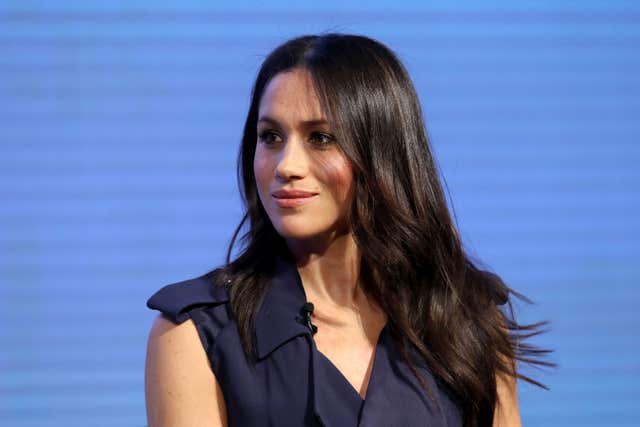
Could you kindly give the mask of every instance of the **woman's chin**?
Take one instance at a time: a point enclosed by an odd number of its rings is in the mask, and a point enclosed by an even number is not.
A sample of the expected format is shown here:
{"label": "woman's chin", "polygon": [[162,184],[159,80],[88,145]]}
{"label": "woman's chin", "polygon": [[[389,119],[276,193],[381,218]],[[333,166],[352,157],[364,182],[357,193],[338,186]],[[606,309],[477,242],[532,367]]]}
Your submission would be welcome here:
{"label": "woman's chin", "polygon": [[[318,243],[328,239],[331,240],[342,234],[342,227],[335,223],[315,221],[310,218],[292,218],[294,217],[284,218],[280,217],[278,221],[272,223],[279,234],[286,240],[315,241]],[[347,228],[343,231],[347,231],[348,227]]]}
{"label": "woman's chin", "polygon": [[295,220],[289,219],[274,224],[277,231],[283,238],[294,240],[307,240],[317,238],[327,234],[328,230],[323,227],[314,226],[309,220],[297,219]]}
{"label": "woman's chin", "polygon": [[308,228],[308,227],[282,227],[277,227],[278,232],[284,239],[291,240],[307,240],[317,236],[319,232]]}

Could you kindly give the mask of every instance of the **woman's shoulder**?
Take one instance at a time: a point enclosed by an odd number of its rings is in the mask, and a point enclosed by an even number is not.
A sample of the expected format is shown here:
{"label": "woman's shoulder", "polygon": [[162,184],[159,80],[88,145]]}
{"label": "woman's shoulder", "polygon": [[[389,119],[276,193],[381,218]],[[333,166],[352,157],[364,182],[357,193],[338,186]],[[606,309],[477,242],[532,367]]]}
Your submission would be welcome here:
{"label": "woman's shoulder", "polygon": [[218,268],[201,276],[165,285],[153,294],[147,301],[147,307],[154,310],[158,310],[167,319],[178,326],[190,318],[196,327],[205,350],[209,350],[222,330],[231,323],[232,316],[229,307],[229,291],[226,282],[222,279]]}
{"label": "woman's shoulder", "polygon": [[175,424],[198,425],[204,420],[208,420],[214,425],[226,425],[226,409],[222,391],[208,356],[199,343],[201,332],[197,324],[189,319],[176,323],[162,311],[155,319],[149,334],[145,367],[145,396],[149,425],[159,425],[163,423]]}
{"label": "woman's shoulder", "polygon": [[160,311],[175,323],[181,323],[188,319],[192,311],[199,308],[211,307],[223,305],[229,302],[229,292],[226,284],[220,277],[219,268],[203,275],[193,278],[169,284],[163,286],[150,297],[147,301],[147,307],[151,309]]}

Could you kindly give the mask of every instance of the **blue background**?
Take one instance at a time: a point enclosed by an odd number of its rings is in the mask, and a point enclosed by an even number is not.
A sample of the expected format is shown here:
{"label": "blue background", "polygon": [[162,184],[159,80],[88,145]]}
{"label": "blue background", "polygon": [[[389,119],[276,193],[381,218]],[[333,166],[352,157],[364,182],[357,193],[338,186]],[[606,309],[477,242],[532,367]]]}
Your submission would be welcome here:
{"label": "blue background", "polygon": [[640,417],[639,292],[640,182],[640,3],[632,1],[404,1],[363,2],[326,0],[322,2],[86,1],[3,1],[0,6],[0,424],[8,426],[141,426],[146,424],[143,385],[146,338],[155,313],[145,308],[146,299],[162,285],[200,275],[222,262],[226,245],[241,215],[235,172],[235,161],[253,79],[264,56],[279,43],[298,34],[331,31],[359,33],[379,39],[397,51],[413,77],[424,109],[429,133],[448,188],[466,247],[518,290],[535,301],[535,305],[517,304],[519,321],[551,320],[551,331],[532,342],[555,349],[556,371],[522,368],[552,388],[546,391],[521,383],[518,390],[524,426],[633,426]]}

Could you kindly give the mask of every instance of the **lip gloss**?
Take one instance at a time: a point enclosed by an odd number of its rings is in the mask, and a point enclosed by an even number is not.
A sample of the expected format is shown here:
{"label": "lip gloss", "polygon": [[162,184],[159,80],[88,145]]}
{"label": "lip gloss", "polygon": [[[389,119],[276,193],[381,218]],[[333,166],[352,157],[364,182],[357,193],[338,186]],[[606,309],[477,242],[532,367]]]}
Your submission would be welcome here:
{"label": "lip gloss", "polygon": [[311,195],[313,196],[306,197],[284,198],[280,198],[274,197],[276,203],[279,207],[284,208],[291,208],[300,206],[305,204],[311,201],[317,197],[317,195]]}

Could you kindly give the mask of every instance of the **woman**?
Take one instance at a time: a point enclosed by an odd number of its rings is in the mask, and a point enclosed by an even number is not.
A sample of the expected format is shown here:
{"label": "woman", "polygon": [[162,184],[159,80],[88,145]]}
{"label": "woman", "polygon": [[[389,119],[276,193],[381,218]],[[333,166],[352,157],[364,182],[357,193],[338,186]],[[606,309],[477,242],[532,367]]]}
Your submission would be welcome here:
{"label": "woman", "polygon": [[[516,360],[549,365],[532,357],[542,352],[520,341],[539,332],[542,323],[522,327],[501,309],[513,292],[495,275],[479,270],[466,256],[448,210],[427,139],[419,103],[408,74],[393,52],[378,42],[362,36],[331,34],[296,38],[281,45],[266,58],[257,77],[245,126],[238,166],[246,212],[228,248],[226,265],[198,278],[165,286],[148,300],[148,307],[161,311],[149,334],[145,381],[149,426],[414,426],[520,426],[517,402],[516,377],[541,385],[515,371]],[[231,248],[248,219],[242,253],[231,262]]]}

